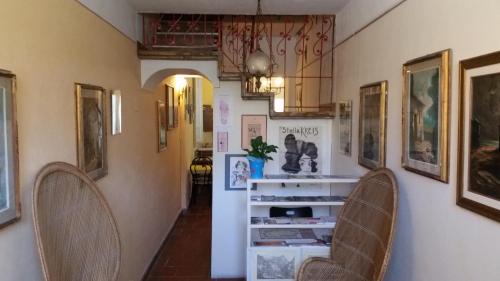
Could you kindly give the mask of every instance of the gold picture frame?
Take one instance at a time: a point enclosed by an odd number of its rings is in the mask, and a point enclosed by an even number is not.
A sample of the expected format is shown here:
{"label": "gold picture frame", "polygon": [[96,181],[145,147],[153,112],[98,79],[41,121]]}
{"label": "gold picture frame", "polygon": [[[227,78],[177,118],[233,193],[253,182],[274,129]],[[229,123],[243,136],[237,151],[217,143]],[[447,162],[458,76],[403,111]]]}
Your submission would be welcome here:
{"label": "gold picture frame", "polygon": [[19,182],[19,166],[18,143],[17,120],[16,97],[16,75],[8,71],[0,69],[0,122],[2,130],[0,141],[0,158],[3,167],[0,171],[0,180],[2,181],[0,187],[0,229],[18,221],[21,217],[20,189]]}
{"label": "gold picture frame", "polygon": [[106,106],[106,93],[103,87],[79,83],[75,83],[76,108],[77,136],[77,159],[78,167],[86,173],[95,181],[107,175],[108,171],[107,154]]}
{"label": "gold picture frame", "polygon": [[363,166],[369,169],[373,169],[381,167],[385,167],[386,155],[386,136],[387,102],[387,97],[388,81],[381,81],[361,86],[360,91],[359,128],[358,141],[358,163]]}
{"label": "gold picture frame", "polygon": [[157,115],[158,147],[158,152],[160,152],[166,149],[167,147],[167,138],[168,122],[166,105],[164,101],[158,99],[157,104]]}
{"label": "gold picture frame", "polygon": [[459,66],[460,89],[459,102],[458,160],[457,175],[457,205],[499,222],[500,221],[500,124],[498,124],[500,109],[500,51],[460,61]]}
{"label": "gold picture frame", "polygon": [[407,170],[433,179],[447,183],[449,171],[449,116],[450,62],[451,50],[448,49],[408,61],[403,66],[403,74],[402,125],[402,167]]}

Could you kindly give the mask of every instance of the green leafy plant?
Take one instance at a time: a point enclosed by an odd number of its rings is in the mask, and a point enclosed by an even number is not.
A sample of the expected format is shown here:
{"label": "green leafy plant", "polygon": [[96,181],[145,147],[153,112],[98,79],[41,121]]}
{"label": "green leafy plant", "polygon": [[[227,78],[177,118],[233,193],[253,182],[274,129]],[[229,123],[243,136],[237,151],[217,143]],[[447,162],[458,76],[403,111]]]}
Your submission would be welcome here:
{"label": "green leafy plant", "polygon": [[243,149],[248,153],[248,157],[249,156],[262,159],[266,161],[270,160],[274,159],[268,155],[273,152],[277,152],[277,146],[273,145],[269,145],[265,142],[263,141],[262,136],[259,136],[251,140],[251,150],[247,149]]}

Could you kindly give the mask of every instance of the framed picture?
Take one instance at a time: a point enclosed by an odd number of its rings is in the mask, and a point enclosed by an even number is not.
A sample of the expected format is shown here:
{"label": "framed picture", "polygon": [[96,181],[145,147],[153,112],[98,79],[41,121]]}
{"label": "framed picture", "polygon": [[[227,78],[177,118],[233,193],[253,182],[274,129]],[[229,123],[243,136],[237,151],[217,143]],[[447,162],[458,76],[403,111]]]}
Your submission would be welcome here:
{"label": "framed picture", "polygon": [[112,135],[114,135],[121,134],[122,130],[121,100],[122,98],[121,91],[119,90],[112,90],[111,93],[111,110],[112,114],[111,118],[112,122],[111,131]]}
{"label": "framed picture", "polygon": [[16,102],[16,76],[9,71],[0,70],[0,159],[1,163],[0,168],[0,228],[4,227],[18,220],[21,215],[19,185],[19,163],[18,154],[17,131]]}
{"label": "framed picture", "polygon": [[157,103],[157,114],[158,136],[158,152],[160,152],[166,149],[167,145],[167,128],[168,130],[167,122],[167,118],[166,105],[164,101],[158,100]]}
{"label": "framed picture", "polygon": [[173,124],[174,128],[178,128],[179,124],[179,116],[180,100],[181,96],[178,94],[176,95],[174,90],[174,96],[173,100],[174,104],[173,110]]}
{"label": "framed picture", "polygon": [[165,85],[166,97],[165,97],[167,109],[167,119],[168,129],[172,129],[175,128],[174,117],[175,112],[174,111],[175,105],[175,97],[174,88],[167,85]]}
{"label": "framed picture", "polygon": [[449,129],[448,125],[449,119],[449,76],[450,50],[446,50],[409,61],[403,65],[403,76],[404,80],[403,93],[403,109],[402,164],[404,169],[444,182],[448,182],[448,165]]}
{"label": "framed picture", "polygon": [[251,149],[251,140],[259,136],[262,136],[264,142],[267,140],[267,115],[241,115],[241,149]]}
{"label": "framed picture", "polygon": [[224,132],[217,132],[217,152],[227,152],[228,150],[228,132],[226,131],[222,131]]}
{"label": "framed picture", "polygon": [[279,126],[279,161],[280,173],[288,174],[309,175],[318,175],[330,170],[325,166],[329,160],[323,157],[330,154],[330,150],[326,149],[325,137],[328,135],[325,131],[324,127],[312,125],[313,126]]}
{"label": "framed picture", "polygon": [[372,169],[380,167],[385,167],[385,159],[386,137],[385,126],[386,128],[386,111],[387,81],[382,81],[360,87],[360,105],[359,122],[358,155],[358,163],[363,166],[369,169]]}
{"label": "framed picture", "polygon": [[461,61],[460,66],[460,100],[459,143],[457,199],[458,205],[500,222],[500,51],[489,54]]}
{"label": "framed picture", "polygon": [[246,182],[250,175],[250,168],[248,160],[244,154],[225,154],[225,190],[246,190]]}
{"label": "framed picture", "polygon": [[264,249],[255,249],[252,255],[252,258],[250,272],[251,280],[282,281],[292,281],[296,280],[296,275],[300,266],[300,254],[299,249],[280,249],[278,250],[270,248]]}
{"label": "framed picture", "polygon": [[78,167],[88,174],[93,180],[97,180],[107,175],[107,148],[106,125],[106,119],[105,92],[103,88],[97,86],[75,83],[76,92],[77,132],[77,151]]}
{"label": "framed picture", "polygon": [[352,101],[351,100],[347,101],[339,101],[339,145],[338,149],[339,153],[348,156],[352,155],[351,154],[352,127]]}

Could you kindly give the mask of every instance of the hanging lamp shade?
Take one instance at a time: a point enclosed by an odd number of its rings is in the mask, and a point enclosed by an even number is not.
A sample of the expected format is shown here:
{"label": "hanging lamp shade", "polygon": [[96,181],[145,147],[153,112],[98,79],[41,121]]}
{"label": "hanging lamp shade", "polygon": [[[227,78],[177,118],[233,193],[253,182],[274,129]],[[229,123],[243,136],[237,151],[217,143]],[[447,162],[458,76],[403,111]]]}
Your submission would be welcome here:
{"label": "hanging lamp shade", "polygon": [[263,52],[260,48],[258,48],[248,56],[247,63],[247,67],[250,74],[257,77],[264,76],[266,75],[270,67],[271,63],[269,56]]}

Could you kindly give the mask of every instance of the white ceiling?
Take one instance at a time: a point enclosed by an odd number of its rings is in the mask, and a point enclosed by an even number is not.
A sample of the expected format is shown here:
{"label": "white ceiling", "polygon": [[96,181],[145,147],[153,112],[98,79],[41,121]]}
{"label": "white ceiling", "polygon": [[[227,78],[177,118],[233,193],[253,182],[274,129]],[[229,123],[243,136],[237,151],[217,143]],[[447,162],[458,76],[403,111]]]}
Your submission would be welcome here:
{"label": "white ceiling", "polygon": [[[127,0],[138,12],[167,13],[200,14],[231,14],[235,15],[242,14],[255,14],[257,5],[257,0]],[[349,0],[261,0],[262,9],[264,14],[279,14],[288,15],[299,14],[303,15],[314,14],[324,14],[322,15],[336,14]]]}

